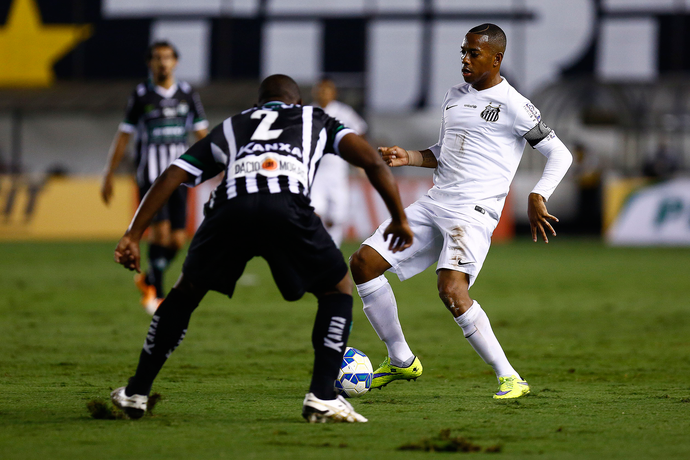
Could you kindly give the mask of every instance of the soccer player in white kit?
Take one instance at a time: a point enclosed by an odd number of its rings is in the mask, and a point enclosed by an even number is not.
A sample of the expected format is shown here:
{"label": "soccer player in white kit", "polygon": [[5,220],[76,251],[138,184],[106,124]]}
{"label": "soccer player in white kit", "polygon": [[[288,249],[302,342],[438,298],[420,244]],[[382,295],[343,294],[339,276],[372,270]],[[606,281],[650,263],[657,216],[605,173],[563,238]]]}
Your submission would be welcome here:
{"label": "soccer player in white kit", "polygon": [[[349,164],[341,158],[334,155],[324,155],[320,161],[319,167],[311,189],[311,203],[336,245],[340,247],[344,236],[345,226],[348,219],[349,199]],[[351,106],[337,100],[337,89],[334,82],[328,78],[323,78],[314,88],[314,94],[315,102],[330,116],[340,121],[358,135],[363,136],[368,128],[367,124]]]}
{"label": "soccer player in white kit", "polygon": [[493,397],[497,399],[517,398],[529,393],[529,385],[510,364],[493,332],[487,315],[468,292],[479,273],[490,246],[491,236],[498,222],[509,188],[527,142],[548,159],[542,176],[528,197],[528,213],[533,241],[540,235],[548,244],[547,231],[556,234],[548,220],[559,221],[549,214],[545,204],[565,174],[572,161],[572,155],[551,129],[542,122],[540,112],[499,74],[506,44],[505,33],[495,24],[483,24],[470,30],[464,38],[461,50],[463,79],[466,83],[454,86],[447,92],[442,108],[442,121],[439,143],[423,151],[408,151],[397,146],[380,148],[384,160],[391,166],[416,166],[434,168],[434,184],[427,194],[405,210],[415,238],[412,246],[405,252],[393,253],[387,249],[382,232],[389,223],[385,221],[351,258],[351,270],[368,319],[388,350],[388,356],[374,374],[372,388],[382,387],[397,379],[415,379],[422,374],[422,364],[408,346],[398,319],[396,302],[391,288],[383,273],[389,269],[403,281],[421,272],[436,262],[439,296],[474,349],[495,371],[500,388]]}

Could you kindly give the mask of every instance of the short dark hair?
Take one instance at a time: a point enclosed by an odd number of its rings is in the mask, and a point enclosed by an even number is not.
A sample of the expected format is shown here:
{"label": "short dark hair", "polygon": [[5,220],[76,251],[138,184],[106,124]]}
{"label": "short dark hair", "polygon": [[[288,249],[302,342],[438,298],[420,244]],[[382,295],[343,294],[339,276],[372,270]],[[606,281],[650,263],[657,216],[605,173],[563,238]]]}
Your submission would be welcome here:
{"label": "short dark hair", "polygon": [[298,103],[301,99],[301,93],[298,85],[291,77],[281,74],[274,74],[264,79],[260,84],[258,98],[259,103],[264,103],[273,100],[280,100],[289,103]]}
{"label": "short dark hair", "polygon": [[147,63],[151,61],[153,57],[153,53],[155,49],[165,47],[170,48],[173,52],[174,57],[179,60],[179,54],[177,50],[173,44],[166,40],[163,40],[154,42],[148,47],[146,57],[146,61]]}
{"label": "short dark hair", "polygon": [[469,30],[468,33],[479,35],[487,36],[489,41],[496,49],[496,51],[504,53],[506,48],[507,40],[505,33],[499,26],[489,23],[484,23]]}

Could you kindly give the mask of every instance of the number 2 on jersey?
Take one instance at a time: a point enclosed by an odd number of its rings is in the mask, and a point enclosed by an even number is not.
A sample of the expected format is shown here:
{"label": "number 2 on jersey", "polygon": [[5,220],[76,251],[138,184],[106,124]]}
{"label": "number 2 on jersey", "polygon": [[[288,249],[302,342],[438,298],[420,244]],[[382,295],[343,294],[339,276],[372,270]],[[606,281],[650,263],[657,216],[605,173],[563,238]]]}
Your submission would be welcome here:
{"label": "number 2 on jersey", "polygon": [[283,130],[281,129],[277,129],[271,130],[270,127],[275,122],[278,117],[278,112],[269,110],[258,110],[251,115],[251,119],[257,119],[262,118],[262,119],[251,137],[251,140],[271,140],[279,137]]}

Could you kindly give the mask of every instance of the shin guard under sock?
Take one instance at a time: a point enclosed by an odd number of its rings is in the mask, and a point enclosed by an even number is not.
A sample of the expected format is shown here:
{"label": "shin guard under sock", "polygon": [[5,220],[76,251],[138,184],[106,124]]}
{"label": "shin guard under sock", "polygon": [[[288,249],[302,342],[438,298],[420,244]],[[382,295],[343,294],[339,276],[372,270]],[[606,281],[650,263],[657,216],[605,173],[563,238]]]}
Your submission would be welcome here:
{"label": "shin guard under sock", "polygon": [[334,386],[342,361],[350,331],[352,320],[352,309],[353,301],[350,295],[338,293],[322,296],[319,301],[312,337],[312,343],[314,348],[315,356],[310,392],[320,399],[331,400],[336,397]]}

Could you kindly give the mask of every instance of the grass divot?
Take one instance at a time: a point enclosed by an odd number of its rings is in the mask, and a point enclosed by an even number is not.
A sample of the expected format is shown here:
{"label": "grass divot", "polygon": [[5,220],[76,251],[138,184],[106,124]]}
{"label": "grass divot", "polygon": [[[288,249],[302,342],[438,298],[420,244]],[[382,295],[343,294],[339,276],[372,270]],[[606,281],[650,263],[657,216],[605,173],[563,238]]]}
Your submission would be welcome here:
{"label": "grass divot", "polygon": [[416,450],[430,452],[479,452],[496,453],[501,452],[503,446],[497,445],[487,446],[485,447],[475,443],[461,436],[451,437],[451,429],[445,429],[440,431],[439,435],[431,438],[423,438],[419,441],[405,444],[399,447],[398,450]]}
{"label": "grass divot", "polygon": [[[91,400],[87,404],[87,409],[93,419],[105,420],[128,419],[125,413],[117,408],[111,403],[100,398]],[[163,398],[159,393],[153,393],[148,399],[146,415],[153,416],[153,410],[158,402]]]}

